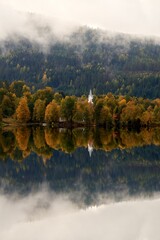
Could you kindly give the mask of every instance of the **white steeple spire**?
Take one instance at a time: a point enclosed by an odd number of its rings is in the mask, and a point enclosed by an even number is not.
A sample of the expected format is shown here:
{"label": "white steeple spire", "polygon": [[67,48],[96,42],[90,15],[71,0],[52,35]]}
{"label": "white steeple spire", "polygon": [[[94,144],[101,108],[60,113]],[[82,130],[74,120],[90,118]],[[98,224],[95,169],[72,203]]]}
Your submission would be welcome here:
{"label": "white steeple spire", "polygon": [[91,157],[93,150],[93,144],[92,143],[88,143],[88,148],[89,156]]}
{"label": "white steeple spire", "polygon": [[93,95],[91,89],[88,96],[88,103],[92,103],[93,105]]}

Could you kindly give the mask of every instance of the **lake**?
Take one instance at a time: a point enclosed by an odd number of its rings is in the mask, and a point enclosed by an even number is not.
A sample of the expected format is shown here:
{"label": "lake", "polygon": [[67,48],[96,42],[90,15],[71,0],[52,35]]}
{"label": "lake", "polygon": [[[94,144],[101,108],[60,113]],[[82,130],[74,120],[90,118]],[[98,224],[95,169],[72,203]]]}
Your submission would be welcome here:
{"label": "lake", "polygon": [[33,239],[58,240],[86,240],[108,239],[131,240],[142,240],[159,239],[160,232],[159,227],[160,203],[160,128],[150,129],[143,129],[139,132],[123,130],[115,131],[103,129],[55,129],[37,126],[30,128],[25,127],[17,128],[6,127],[0,130],[0,239],[7,240]]}

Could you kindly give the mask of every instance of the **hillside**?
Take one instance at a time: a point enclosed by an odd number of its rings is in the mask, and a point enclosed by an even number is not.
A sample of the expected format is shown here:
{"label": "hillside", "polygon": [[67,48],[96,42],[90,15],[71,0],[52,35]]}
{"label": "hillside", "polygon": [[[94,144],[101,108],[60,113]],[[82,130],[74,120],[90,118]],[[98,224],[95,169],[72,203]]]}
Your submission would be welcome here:
{"label": "hillside", "polygon": [[103,94],[109,92],[116,94],[140,96],[150,98],[156,98],[160,97],[159,88],[160,90],[160,44],[148,39],[144,40],[120,34],[115,35],[99,30],[84,27],[78,29],[63,40],[58,40],[54,35],[48,44],[42,45],[35,42],[30,42],[27,38],[17,37],[0,42],[0,83],[5,82],[10,83],[16,80],[24,80],[33,90],[49,86],[53,87],[56,91],[63,92],[68,95],[72,94],[77,95],[88,94],[89,89],[93,89],[94,93],[99,94]]}

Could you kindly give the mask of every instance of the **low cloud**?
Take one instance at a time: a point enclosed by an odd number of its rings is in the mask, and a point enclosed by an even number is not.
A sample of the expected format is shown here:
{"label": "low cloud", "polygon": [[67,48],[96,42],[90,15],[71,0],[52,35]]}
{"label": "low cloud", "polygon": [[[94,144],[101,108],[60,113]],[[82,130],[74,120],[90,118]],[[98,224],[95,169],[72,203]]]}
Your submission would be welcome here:
{"label": "low cloud", "polygon": [[99,239],[104,240],[108,239],[117,240],[142,240],[146,239],[151,240],[158,240],[160,235],[159,224],[160,202],[160,198],[149,200],[142,200],[142,199],[116,203],[111,202],[103,205],[90,207],[85,209],[82,209],[69,200],[68,196],[62,195],[49,194],[47,191],[41,191],[40,193],[32,194],[29,196],[21,198],[18,196],[10,196],[8,197],[1,194],[0,199],[0,210],[1,214],[0,219],[0,239],[7,240],[22,240],[34,239],[43,240],[41,239],[50,240],[56,239],[57,240],[95,240]]}
{"label": "low cloud", "polygon": [[40,44],[47,44],[56,40],[57,37],[60,38],[67,34],[71,33],[77,26],[73,23],[66,21],[60,20],[62,19],[47,16],[30,12],[26,12],[18,11],[14,9],[3,4],[0,4],[0,40],[13,39],[15,40],[19,38],[19,37],[23,37],[28,39],[33,42],[36,42]]}
{"label": "low cloud", "polygon": [[[75,26],[84,25],[95,27],[97,27],[114,32],[118,32],[154,36],[160,36],[160,2],[157,0],[137,0],[133,1],[123,0],[95,0],[93,1],[89,0],[85,1],[85,0],[80,1],[76,0],[66,0],[52,1],[48,0],[44,1],[40,0],[30,0],[26,1],[22,0],[0,0],[0,39],[13,35],[16,33],[40,42],[48,40],[49,33],[53,32],[54,34],[61,35],[65,34],[73,30]],[[36,29],[38,25],[42,28],[48,26],[49,31],[45,34],[41,36],[41,32]]]}

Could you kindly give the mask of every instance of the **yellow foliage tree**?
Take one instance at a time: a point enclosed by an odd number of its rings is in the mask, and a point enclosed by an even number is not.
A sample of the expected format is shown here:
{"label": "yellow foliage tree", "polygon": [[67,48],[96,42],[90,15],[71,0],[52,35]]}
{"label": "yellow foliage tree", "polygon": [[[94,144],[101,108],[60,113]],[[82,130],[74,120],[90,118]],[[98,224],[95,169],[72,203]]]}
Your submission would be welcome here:
{"label": "yellow foliage tree", "polygon": [[40,99],[37,99],[35,102],[33,110],[33,120],[38,122],[42,122],[44,121],[45,109],[45,101]]}
{"label": "yellow foliage tree", "polygon": [[48,104],[45,111],[45,121],[49,123],[53,122],[54,123],[59,121],[60,113],[60,109],[57,103],[53,100],[53,101]]}
{"label": "yellow foliage tree", "polygon": [[81,100],[77,101],[76,105],[76,109],[74,115],[73,120],[77,122],[82,122],[86,124],[90,124],[92,122],[93,118],[93,108],[92,104],[88,103],[89,102],[85,99],[86,100],[80,99]]}
{"label": "yellow foliage tree", "polygon": [[18,106],[16,110],[17,121],[18,120],[20,122],[27,123],[30,119],[30,111],[28,107],[27,100],[27,99],[28,98],[25,97],[21,98]]}

